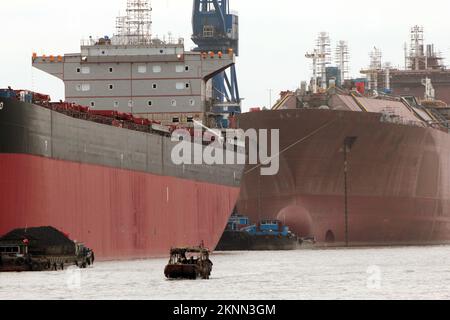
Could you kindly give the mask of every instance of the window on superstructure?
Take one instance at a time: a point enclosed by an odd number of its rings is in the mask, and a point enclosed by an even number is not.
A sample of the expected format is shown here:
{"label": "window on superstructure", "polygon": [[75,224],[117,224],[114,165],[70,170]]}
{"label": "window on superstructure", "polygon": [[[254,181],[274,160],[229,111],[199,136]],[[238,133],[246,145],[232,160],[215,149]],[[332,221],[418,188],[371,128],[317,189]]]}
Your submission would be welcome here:
{"label": "window on superstructure", "polygon": [[211,38],[214,37],[214,26],[210,25],[205,25],[203,29],[203,37],[207,38]]}
{"label": "window on superstructure", "polygon": [[162,67],[160,66],[153,66],[152,70],[153,70],[154,73],[160,73],[162,71]]}
{"label": "window on superstructure", "polygon": [[195,106],[195,100],[194,99],[190,99],[189,102],[190,106]]}
{"label": "window on superstructure", "polygon": [[190,70],[189,66],[185,66],[185,72],[188,72]]}
{"label": "window on superstructure", "polygon": [[190,83],[186,83],[185,86],[186,89],[189,89],[190,87]]}
{"label": "window on superstructure", "polygon": [[109,73],[113,73],[114,70],[111,66],[109,69]]}
{"label": "window on superstructure", "polygon": [[90,104],[91,107],[95,107],[95,102],[93,101],[91,101]]}
{"label": "window on superstructure", "polygon": [[180,121],[178,117],[174,117],[172,120],[173,123],[179,123]]}
{"label": "window on superstructure", "polygon": [[181,73],[185,71],[185,69],[183,65],[177,65],[176,67],[176,71],[177,73]]}
{"label": "window on superstructure", "polygon": [[150,99],[147,103],[150,108],[153,104],[151,100]]}
{"label": "window on superstructure", "polygon": [[176,89],[179,90],[183,90],[185,88],[185,84],[181,82],[177,82],[179,83],[176,83]]}
{"label": "window on superstructure", "polygon": [[157,89],[157,87],[158,87],[156,83],[153,83],[152,86],[153,89]]}
{"label": "window on superstructure", "polygon": [[90,67],[82,67],[81,69],[81,73],[84,74],[90,74]]}
{"label": "window on superstructure", "polygon": [[194,121],[193,117],[187,117],[187,122],[189,123],[193,123],[193,119]]}
{"label": "window on superstructure", "polygon": [[81,73],[81,68],[76,68],[76,72],[79,73]]}
{"label": "window on superstructure", "polygon": [[143,74],[147,72],[147,66],[145,65],[139,65],[138,68],[138,73]]}
{"label": "window on superstructure", "polygon": [[114,106],[115,108],[119,108],[120,105],[118,101],[114,101]]}
{"label": "window on superstructure", "polygon": [[114,85],[113,84],[109,84],[108,86],[109,90],[113,90],[114,89]]}
{"label": "window on superstructure", "polygon": [[90,91],[90,84],[77,84],[76,87],[76,91],[81,91],[83,92]]}
{"label": "window on superstructure", "polygon": [[176,107],[177,106],[177,102],[174,98],[172,101],[171,99],[171,105],[172,107]]}

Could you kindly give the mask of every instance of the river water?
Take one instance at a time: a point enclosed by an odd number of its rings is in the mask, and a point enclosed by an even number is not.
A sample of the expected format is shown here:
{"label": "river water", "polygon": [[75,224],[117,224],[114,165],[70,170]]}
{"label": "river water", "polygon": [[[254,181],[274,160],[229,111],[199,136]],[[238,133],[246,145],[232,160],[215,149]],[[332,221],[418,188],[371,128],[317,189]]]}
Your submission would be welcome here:
{"label": "river water", "polygon": [[450,299],[450,246],[438,246],[436,247],[421,247],[305,250],[285,252],[251,252],[217,253],[213,255],[214,268],[211,280],[183,281],[169,281],[164,279],[163,271],[168,259],[158,259],[118,262],[101,262],[86,270],[72,269],[56,272],[32,273],[0,273],[0,299],[117,299],[176,300],[181,299],[206,300],[245,299],[256,300],[279,299],[287,300],[320,299]]}

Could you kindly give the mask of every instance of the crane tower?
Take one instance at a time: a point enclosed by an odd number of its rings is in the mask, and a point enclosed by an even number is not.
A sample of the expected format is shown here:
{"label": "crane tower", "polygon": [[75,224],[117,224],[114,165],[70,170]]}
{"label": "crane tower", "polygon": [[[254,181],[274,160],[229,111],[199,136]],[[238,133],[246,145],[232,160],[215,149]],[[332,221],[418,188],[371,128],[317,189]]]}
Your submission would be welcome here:
{"label": "crane tower", "polygon": [[[232,53],[238,56],[239,52],[239,23],[237,14],[230,13],[229,0],[194,0],[193,16],[192,19],[193,31],[192,40],[198,46],[193,50],[201,52],[212,52],[216,54],[220,52],[224,54]],[[228,70],[217,75],[212,79],[213,101],[213,112],[226,118],[229,114],[237,114],[241,113],[241,98],[240,98],[235,65],[233,65]]]}

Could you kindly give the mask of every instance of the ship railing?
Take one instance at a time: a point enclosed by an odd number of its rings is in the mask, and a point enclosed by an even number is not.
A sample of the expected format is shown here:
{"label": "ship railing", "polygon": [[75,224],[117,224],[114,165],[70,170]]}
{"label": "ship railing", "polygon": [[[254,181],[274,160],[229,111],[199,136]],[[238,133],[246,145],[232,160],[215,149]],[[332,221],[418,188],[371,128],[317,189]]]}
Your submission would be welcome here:
{"label": "ship railing", "polygon": [[427,127],[427,124],[423,122],[419,121],[410,120],[406,120],[401,118],[395,117],[387,117],[383,116],[380,118],[380,122],[384,123],[388,123],[402,125],[406,126],[423,127],[421,128]]}
{"label": "ship railing", "polygon": [[[31,102],[42,107],[65,115],[74,118],[94,122],[101,124],[122,128],[135,131],[157,134],[161,136],[170,137],[175,130],[180,129],[185,129],[194,137],[194,131],[188,128],[179,127],[174,125],[168,126],[159,124],[159,122],[153,121],[143,118],[136,117],[132,114],[128,114],[112,111],[97,112],[92,110],[88,107],[86,107],[72,103],[60,101],[61,102],[49,102],[49,100],[43,101],[33,99]],[[224,150],[231,150],[228,148],[232,147],[235,152],[239,152],[240,145],[235,145],[227,141],[222,144]],[[216,140],[214,139],[202,139],[201,145],[208,146]]]}
{"label": "ship railing", "polygon": [[83,39],[80,41],[81,47],[99,46],[100,45],[109,46],[107,45],[116,46],[127,45],[140,46],[144,46],[159,47],[163,45],[166,46],[179,46],[184,45],[184,38],[174,38],[170,36],[161,38],[156,37],[154,38],[138,38],[131,36],[130,37],[124,36],[115,36],[111,38],[105,37],[90,37],[87,39]]}
{"label": "ship railing", "polygon": [[382,114],[382,117],[380,118],[380,122],[385,123],[389,123],[407,126],[422,127],[420,128],[430,127],[441,130],[447,131],[450,127],[450,121],[422,121],[406,120],[397,115],[386,114]]}
{"label": "ship railing", "polygon": [[[10,88],[6,89],[1,89],[0,92],[5,97],[24,102],[30,103],[68,116],[73,118],[85,120],[126,129],[137,131],[157,134],[163,136],[170,137],[175,130],[180,129],[184,129],[188,131],[193,138],[196,131],[191,128],[187,128],[173,125],[163,125],[159,122],[150,120],[145,118],[141,118],[129,113],[122,113],[114,111],[92,111],[89,107],[78,105],[74,103],[60,101],[58,102],[50,102],[50,96],[24,90],[14,90]],[[232,147],[237,152],[243,146],[235,141],[229,141],[223,139],[224,143],[222,145],[225,151]],[[215,141],[215,136],[214,139],[202,139],[202,145],[207,146]],[[202,136],[208,131],[202,132]]]}

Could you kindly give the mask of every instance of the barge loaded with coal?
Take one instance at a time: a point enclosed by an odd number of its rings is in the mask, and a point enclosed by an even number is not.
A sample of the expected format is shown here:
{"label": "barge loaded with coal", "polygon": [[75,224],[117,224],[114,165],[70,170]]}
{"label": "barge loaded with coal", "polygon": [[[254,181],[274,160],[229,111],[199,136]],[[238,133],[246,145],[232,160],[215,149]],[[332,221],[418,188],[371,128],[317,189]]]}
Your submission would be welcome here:
{"label": "barge loaded with coal", "polygon": [[74,266],[85,268],[94,264],[95,258],[94,252],[82,244],[71,240],[67,235],[52,227],[39,227],[35,228],[16,229],[9,232],[0,239],[0,272],[44,271],[57,270],[63,270],[67,267]]}

